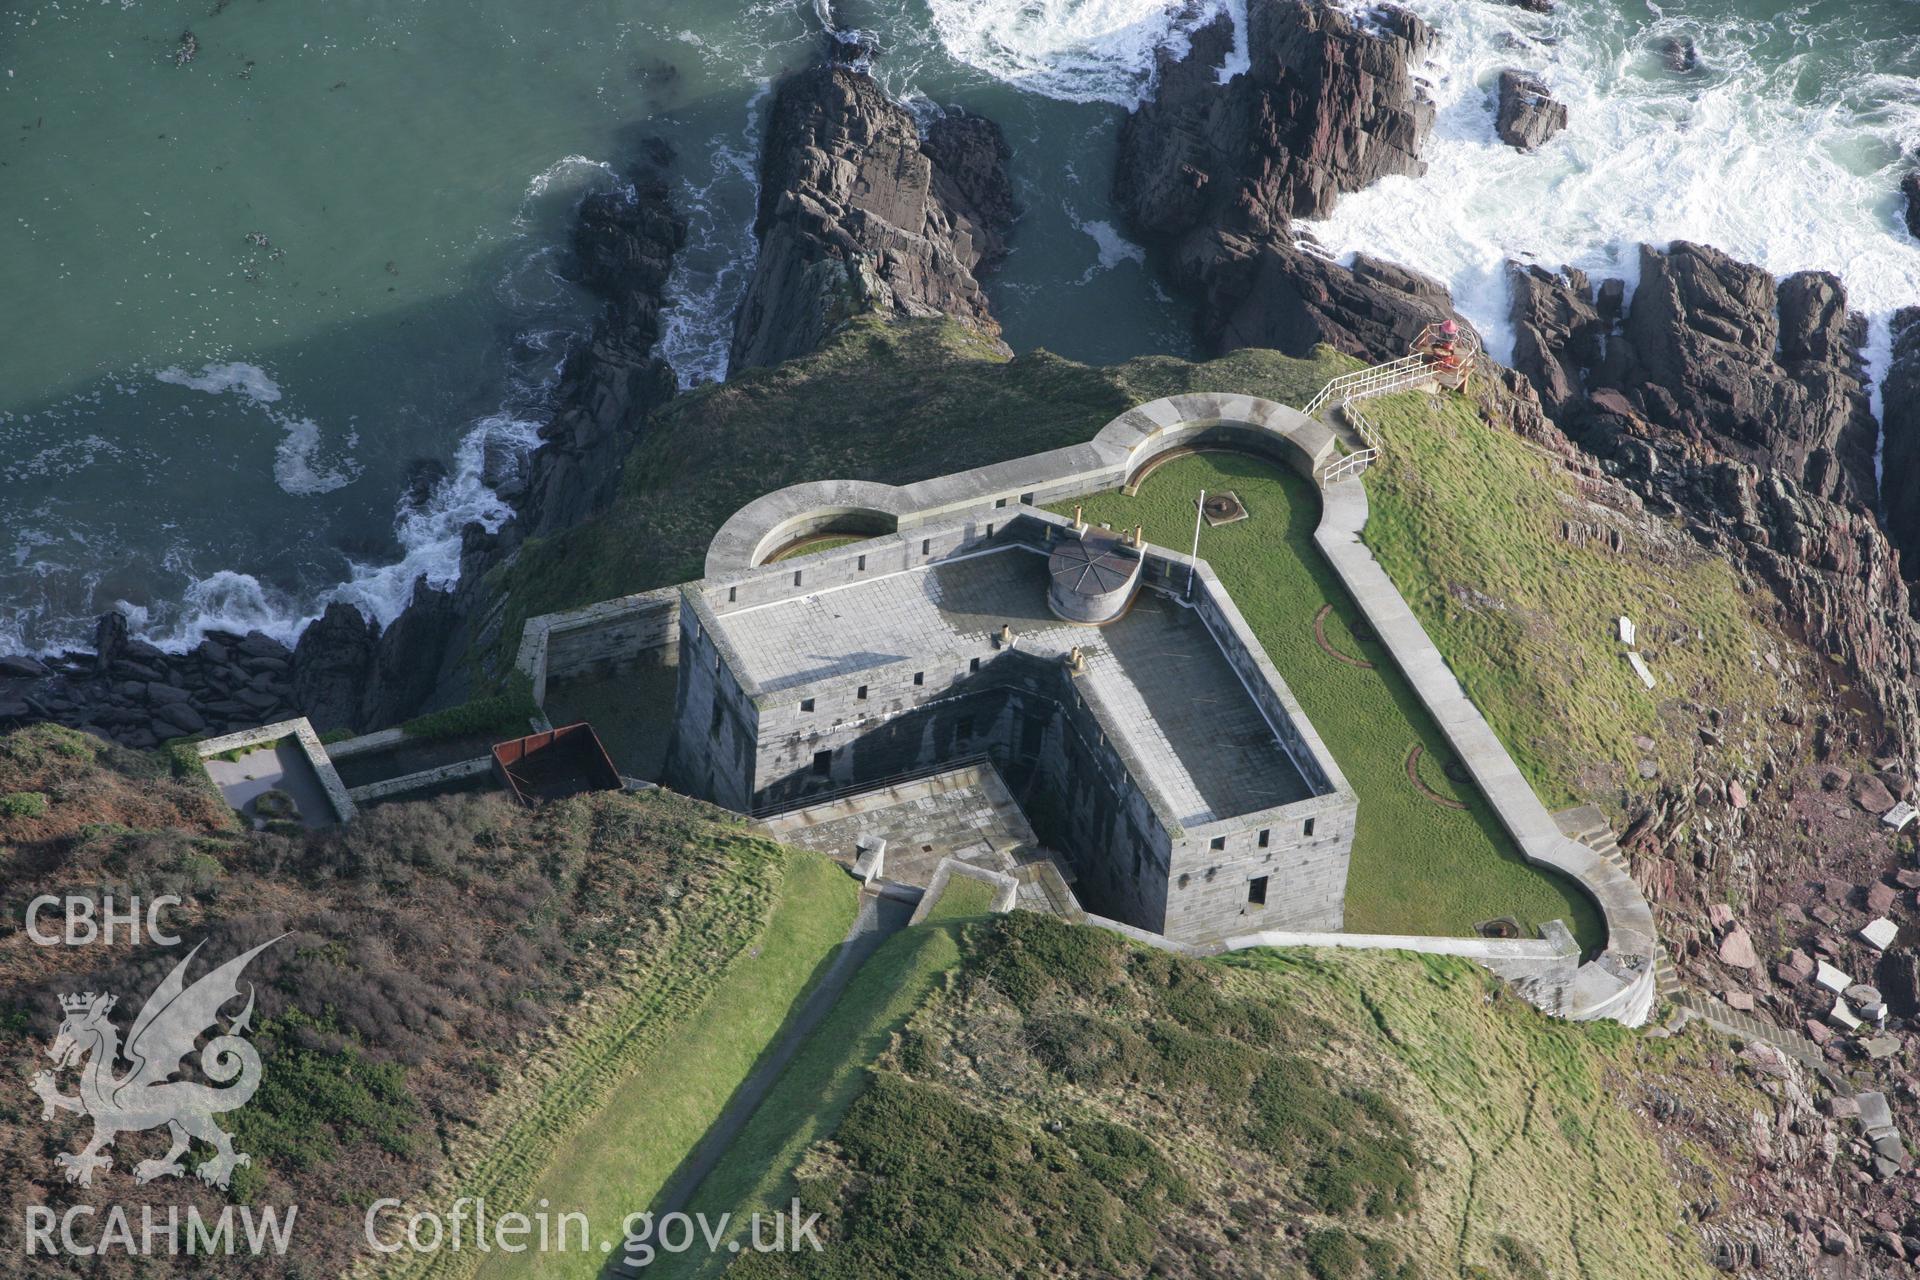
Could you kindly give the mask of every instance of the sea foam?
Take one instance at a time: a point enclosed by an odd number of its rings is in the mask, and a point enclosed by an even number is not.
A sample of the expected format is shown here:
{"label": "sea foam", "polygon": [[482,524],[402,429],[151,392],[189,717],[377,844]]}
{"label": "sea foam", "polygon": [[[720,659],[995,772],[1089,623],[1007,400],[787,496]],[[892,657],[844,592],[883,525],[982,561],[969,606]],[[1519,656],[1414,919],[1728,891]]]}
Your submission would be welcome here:
{"label": "sea foam", "polygon": [[[1317,239],[1343,257],[1362,250],[1430,273],[1451,285],[1458,308],[1486,333],[1493,355],[1508,359],[1512,348],[1507,258],[1638,282],[1638,245],[1687,240],[1708,244],[1780,276],[1806,269],[1830,270],[1845,281],[1853,307],[1872,318],[1868,357],[1884,375],[1887,314],[1920,299],[1920,247],[1897,224],[1894,193],[1905,155],[1920,144],[1920,84],[1913,77],[1853,71],[1845,60],[1898,62],[1903,56],[1857,12],[1842,11],[1823,28],[1789,29],[1799,19],[1665,18],[1630,20],[1611,4],[1562,5],[1551,17],[1469,0],[1405,0],[1445,35],[1424,74],[1439,108],[1422,178],[1389,178],[1343,199],[1331,218],[1312,227]],[[1567,130],[1533,154],[1517,152],[1493,135],[1493,89],[1501,68],[1536,69],[1571,113]],[[1657,49],[1665,39],[1694,42],[1700,64],[1691,73],[1669,70]]]}

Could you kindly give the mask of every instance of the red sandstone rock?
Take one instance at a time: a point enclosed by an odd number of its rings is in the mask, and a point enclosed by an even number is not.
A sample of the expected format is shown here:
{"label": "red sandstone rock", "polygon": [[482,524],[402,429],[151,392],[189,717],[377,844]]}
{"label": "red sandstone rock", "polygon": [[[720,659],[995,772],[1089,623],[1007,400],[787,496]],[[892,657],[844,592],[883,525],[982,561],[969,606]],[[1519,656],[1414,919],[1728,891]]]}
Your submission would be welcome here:
{"label": "red sandstone rock", "polygon": [[1758,968],[1759,961],[1750,936],[1744,928],[1735,926],[1722,941],[1718,951],[1720,960],[1729,966],[1746,969]]}

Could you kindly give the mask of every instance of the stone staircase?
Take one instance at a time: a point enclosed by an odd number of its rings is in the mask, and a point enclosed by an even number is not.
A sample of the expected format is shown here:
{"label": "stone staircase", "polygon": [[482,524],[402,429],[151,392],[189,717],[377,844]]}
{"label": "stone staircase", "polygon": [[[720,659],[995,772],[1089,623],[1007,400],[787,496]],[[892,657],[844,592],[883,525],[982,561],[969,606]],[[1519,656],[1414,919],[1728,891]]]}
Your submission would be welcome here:
{"label": "stone staircase", "polygon": [[[1828,1065],[1821,1051],[1801,1034],[1733,1009],[1713,996],[1686,988],[1662,945],[1654,973],[1658,996],[1725,1034],[1743,1039],[1761,1041],[1775,1048],[1810,1071],[1825,1073]],[[1583,844],[1624,873],[1630,874],[1630,865],[1604,813],[1595,806],[1586,805],[1557,812],[1553,817],[1563,834]]]}

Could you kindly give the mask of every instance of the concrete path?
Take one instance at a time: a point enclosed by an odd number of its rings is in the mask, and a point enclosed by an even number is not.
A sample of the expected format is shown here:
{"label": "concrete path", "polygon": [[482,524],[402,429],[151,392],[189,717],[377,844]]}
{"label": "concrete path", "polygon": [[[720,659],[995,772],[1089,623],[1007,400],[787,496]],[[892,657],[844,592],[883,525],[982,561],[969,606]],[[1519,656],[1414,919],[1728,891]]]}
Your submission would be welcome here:
{"label": "concrete path", "polygon": [[[799,1050],[838,1001],[852,977],[886,939],[907,925],[915,905],[872,892],[863,893],[857,916],[831,964],[731,1098],[708,1131],[694,1147],[650,1207],[656,1222],[669,1213],[683,1212],[692,1195],[719,1162]],[[602,1273],[605,1277],[627,1280],[644,1275],[644,1268],[629,1266],[618,1248]]]}
{"label": "concrete path", "polygon": [[1609,946],[1599,959],[1582,967],[1568,992],[1563,1016],[1579,1019],[1609,1017],[1631,1026],[1643,1023],[1653,1007],[1657,941],[1651,910],[1631,877],[1586,846],[1564,836],[1477,707],[1470,701],[1426,632],[1361,537],[1369,512],[1365,488],[1356,480],[1322,488],[1323,514],[1314,538],[1411,685],[1527,860],[1573,877],[1594,898],[1606,919]]}

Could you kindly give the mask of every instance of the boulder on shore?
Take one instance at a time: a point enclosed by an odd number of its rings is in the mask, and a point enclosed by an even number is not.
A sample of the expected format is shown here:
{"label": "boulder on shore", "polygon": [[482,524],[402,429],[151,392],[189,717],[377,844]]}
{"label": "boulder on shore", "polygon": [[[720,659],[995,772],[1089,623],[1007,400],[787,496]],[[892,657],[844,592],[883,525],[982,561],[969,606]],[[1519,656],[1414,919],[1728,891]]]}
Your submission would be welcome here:
{"label": "boulder on shore", "polygon": [[1904,176],[1900,188],[1904,201],[1904,222],[1908,233],[1916,239],[1920,239],[1920,168]]}
{"label": "boulder on shore", "polygon": [[1535,150],[1566,127],[1568,120],[1568,107],[1551,97],[1545,83],[1530,72],[1508,68],[1501,73],[1498,84],[1497,135],[1508,145],[1523,151]]}

